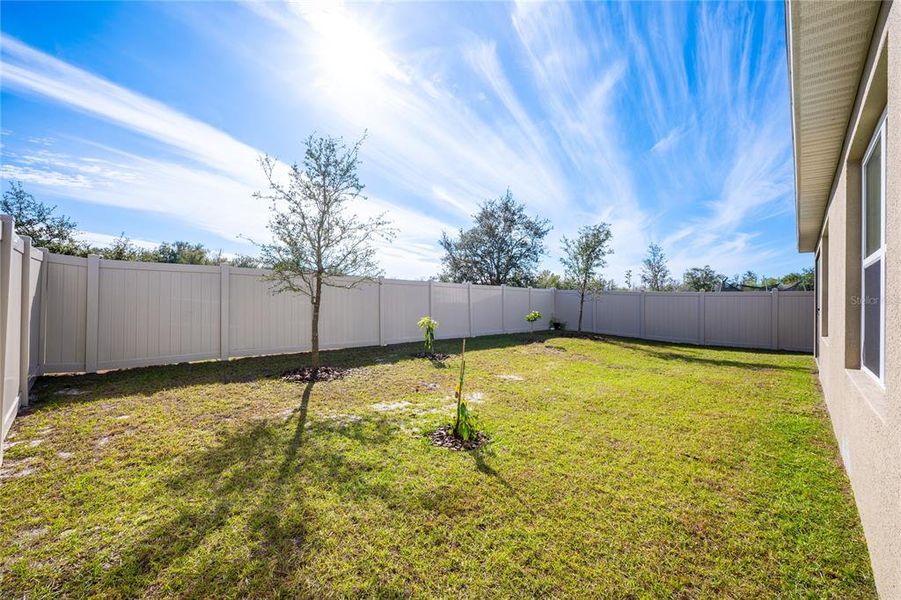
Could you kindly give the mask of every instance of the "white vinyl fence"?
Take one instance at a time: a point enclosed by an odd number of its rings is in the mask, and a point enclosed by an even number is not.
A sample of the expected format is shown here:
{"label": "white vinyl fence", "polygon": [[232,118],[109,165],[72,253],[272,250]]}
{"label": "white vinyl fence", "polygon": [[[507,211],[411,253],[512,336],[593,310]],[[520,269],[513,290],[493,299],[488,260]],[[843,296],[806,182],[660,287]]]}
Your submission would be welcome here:
{"label": "white vinyl fence", "polygon": [[[129,262],[65,256],[31,248],[30,241],[14,234],[12,219],[4,216],[0,240],[0,315],[3,439],[20,405],[27,405],[29,384],[41,373],[84,372],[200,360],[309,351],[311,306],[307,297],[272,293],[261,269]],[[552,315],[574,330],[578,322],[579,294],[573,291],[382,279],[351,288],[325,287],[320,325],[322,349],[390,344],[421,340],[417,319],[429,314],[439,322],[438,339],[546,330]],[[611,335],[694,344],[805,351],[813,350],[814,292],[672,293],[610,292],[585,300],[582,331]],[[543,317],[533,325],[523,319],[530,310],[540,311]]]}

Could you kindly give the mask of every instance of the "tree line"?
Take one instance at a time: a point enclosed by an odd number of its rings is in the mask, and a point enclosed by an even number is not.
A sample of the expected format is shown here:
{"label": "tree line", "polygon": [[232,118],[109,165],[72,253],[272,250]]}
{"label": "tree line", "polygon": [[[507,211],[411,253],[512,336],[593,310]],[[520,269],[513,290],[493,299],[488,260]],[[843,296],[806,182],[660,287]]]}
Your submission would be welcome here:
{"label": "tree line", "polygon": [[12,181],[0,200],[0,212],[12,216],[15,220],[17,233],[31,238],[34,247],[45,248],[53,253],[77,256],[98,255],[103,259],[183,264],[208,265],[228,264],[233,266],[257,268],[262,264],[256,257],[240,255],[225,259],[222,252],[206,248],[203,244],[184,241],[164,242],[153,248],[140,247],[123,233],[114,239],[110,244],[103,246],[92,245],[79,238],[77,223],[68,216],[56,214],[57,207],[39,201],[25,189],[21,182]]}

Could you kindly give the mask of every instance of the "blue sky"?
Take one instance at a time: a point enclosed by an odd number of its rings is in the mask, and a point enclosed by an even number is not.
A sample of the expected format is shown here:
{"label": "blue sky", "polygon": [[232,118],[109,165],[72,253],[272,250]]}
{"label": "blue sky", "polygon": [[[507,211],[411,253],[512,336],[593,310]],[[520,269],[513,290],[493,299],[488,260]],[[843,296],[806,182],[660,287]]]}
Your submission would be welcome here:
{"label": "blue sky", "polygon": [[438,272],[440,231],[466,226],[479,201],[502,194],[507,187],[534,212],[553,221],[544,267],[559,271],[560,238],[586,223],[611,222],[614,248],[606,273],[621,282],[626,268],[637,272],[649,241],[662,244],[675,276],[688,267],[709,264],[726,275],[749,269],[772,276],[810,265],[811,258],[796,252],[789,102],[782,3],[716,4],[654,3],[600,4],[405,3],[349,4],[321,10],[312,5],[263,3],[19,3],[2,2],[2,184],[21,179],[30,191],[74,217],[87,238],[101,242],[122,232],[146,243],[187,239],[227,253],[254,253],[244,237],[266,238],[267,207],[251,196],[264,185],[256,157],[267,152],[288,163],[301,158],[302,140],[313,131],[354,139],[368,129],[361,173],[369,198],[361,213],[386,211],[400,231],[395,243],[380,249],[380,261],[389,276],[421,278]]}

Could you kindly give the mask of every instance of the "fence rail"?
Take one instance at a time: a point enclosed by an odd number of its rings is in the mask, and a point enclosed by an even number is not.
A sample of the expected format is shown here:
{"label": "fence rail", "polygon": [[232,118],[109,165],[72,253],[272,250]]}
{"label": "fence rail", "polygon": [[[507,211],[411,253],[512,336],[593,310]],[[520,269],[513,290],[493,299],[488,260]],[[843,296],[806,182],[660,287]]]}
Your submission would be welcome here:
{"label": "fence rail", "polygon": [[[261,269],[130,262],[65,256],[31,248],[30,239],[15,235],[12,219],[4,216],[0,233],[0,363],[2,370],[2,440],[20,406],[27,405],[29,384],[41,373],[79,372],[156,365],[178,362],[309,351],[311,305],[306,297],[272,293]],[[575,291],[382,279],[351,288],[325,287],[320,320],[320,344],[323,349],[392,344],[421,339],[416,321],[425,314],[439,321],[438,339],[546,330],[552,316],[574,329],[578,320],[579,296]],[[814,292],[681,293],[609,292],[585,299],[582,330],[595,333],[693,344],[812,351]],[[543,315],[535,324],[526,322],[524,316],[534,309]]]}

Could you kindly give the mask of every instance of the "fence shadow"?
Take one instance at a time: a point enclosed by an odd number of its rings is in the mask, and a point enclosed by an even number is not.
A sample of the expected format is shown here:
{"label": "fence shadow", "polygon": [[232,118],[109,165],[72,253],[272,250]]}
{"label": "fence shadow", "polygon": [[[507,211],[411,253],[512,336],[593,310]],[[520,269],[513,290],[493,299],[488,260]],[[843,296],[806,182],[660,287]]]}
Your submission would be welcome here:
{"label": "fence shadow", "polygon": [[[310,365],[310,352],[241,358],[224,361],[209,361],[144,367],[89,374],[72,374],[50,375],[39,378],[32,392],[37,401],[30,410],[45,410],[61,404],[96,401],[121,396],[150,396],[163,391],[197,385],[242,383],[279,378],[284,371]],[[397,345],[363,347],[323,351],[321,355],[323,364],[346,368],[361,368],[378,365],[389,365],[409,361],[418,361],[429,364],[435,369],[447,369],[446,362],[414,357],[422,348],[421,343],[411,342]],[[552,332],[529,333],[486,336],[467,339],[467,351],[474,351],[514,347],[544,341],[552,337]],[[459,352],[462,339],[451,339],[434,341],[435,351],[450,355],[452,360]]]}

